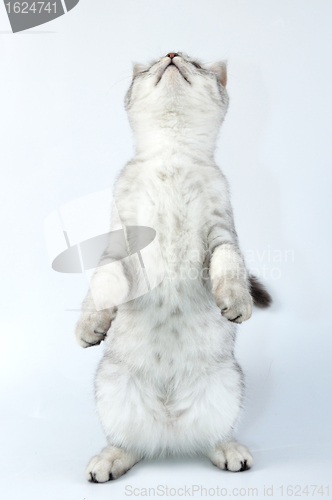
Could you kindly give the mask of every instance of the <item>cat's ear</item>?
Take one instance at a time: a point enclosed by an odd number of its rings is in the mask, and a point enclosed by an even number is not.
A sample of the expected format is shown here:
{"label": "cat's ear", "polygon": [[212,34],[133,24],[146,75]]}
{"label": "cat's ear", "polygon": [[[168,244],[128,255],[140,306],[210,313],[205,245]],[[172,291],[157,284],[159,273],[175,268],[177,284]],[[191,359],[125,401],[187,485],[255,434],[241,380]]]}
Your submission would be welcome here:
{"label": "cat's ear", "polygon": [[226,61],[219,61],[209,66],[209,70],[215,73],[221,82],[224,87],[226,87],[227,81],[227,65]]}
{"label": "cat's ear", "polygon": [[149,67],[148,65],[141,63],[134,62],[133,65],[133,76],[134,78],[137,74],[147,70]]}

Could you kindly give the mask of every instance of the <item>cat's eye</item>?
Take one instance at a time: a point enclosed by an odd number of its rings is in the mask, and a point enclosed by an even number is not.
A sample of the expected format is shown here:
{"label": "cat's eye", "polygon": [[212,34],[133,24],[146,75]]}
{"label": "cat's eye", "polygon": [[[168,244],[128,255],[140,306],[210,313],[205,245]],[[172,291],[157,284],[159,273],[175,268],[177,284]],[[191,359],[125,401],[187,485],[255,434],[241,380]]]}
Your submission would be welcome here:
{"label": "cat's eye", "polygon": [[191,63],[197,68],[199,69],[203,69],[201,67],[198,63],[194,62]]}

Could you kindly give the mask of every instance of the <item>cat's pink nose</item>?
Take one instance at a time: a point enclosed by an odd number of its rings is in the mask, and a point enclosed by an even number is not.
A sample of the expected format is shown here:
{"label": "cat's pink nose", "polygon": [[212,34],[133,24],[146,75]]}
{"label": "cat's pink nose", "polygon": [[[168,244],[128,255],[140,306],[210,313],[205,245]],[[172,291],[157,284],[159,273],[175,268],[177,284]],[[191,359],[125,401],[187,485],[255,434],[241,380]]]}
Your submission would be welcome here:
{"label": "cat's pink nose", "polygon": [[168,58],[172,59],[176,56],[178,56],[178,54],[176,53],[168,53],[166,57],[170,57]]}

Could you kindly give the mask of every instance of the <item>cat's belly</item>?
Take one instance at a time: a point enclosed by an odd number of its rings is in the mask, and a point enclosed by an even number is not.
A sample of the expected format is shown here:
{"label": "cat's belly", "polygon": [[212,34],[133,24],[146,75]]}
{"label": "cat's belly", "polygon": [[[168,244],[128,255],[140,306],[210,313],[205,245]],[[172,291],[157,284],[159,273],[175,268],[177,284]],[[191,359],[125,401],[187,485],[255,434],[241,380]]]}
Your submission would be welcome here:
{"label": "cat's belly", "polygon": [[[143,296],[120,306],[107,336],[105,344],[111,360],[123,363],[133,372],[144,367],[145,372],[151,372],[151,378],[162,379],[173,369],[183,371],[200,370],[204,372],[213,363],[232,353],[236,327],[222,316],[211,294],[200,289],[200,294],[190,282],[180,282],[184,289],[172,290],[180,284],[167,281]],[[189,286],[190,291],[186,290]]]}

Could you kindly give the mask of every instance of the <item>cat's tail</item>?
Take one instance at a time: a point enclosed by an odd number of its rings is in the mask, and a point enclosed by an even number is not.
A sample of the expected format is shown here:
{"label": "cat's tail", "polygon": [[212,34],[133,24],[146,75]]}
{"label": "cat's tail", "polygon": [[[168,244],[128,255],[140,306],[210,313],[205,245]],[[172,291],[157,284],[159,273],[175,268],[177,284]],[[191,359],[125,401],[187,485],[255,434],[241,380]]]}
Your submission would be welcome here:
{"label": "cat's tail", "polygon": [[250,289],[251,294],[253,299],[253,302],[255,306],[261,308],[265,308],[269,307],[272,303],[272,298],[265,288],[255,276],[249,275]]}

